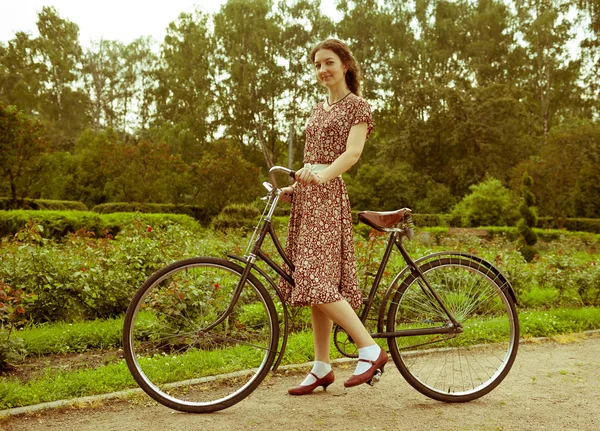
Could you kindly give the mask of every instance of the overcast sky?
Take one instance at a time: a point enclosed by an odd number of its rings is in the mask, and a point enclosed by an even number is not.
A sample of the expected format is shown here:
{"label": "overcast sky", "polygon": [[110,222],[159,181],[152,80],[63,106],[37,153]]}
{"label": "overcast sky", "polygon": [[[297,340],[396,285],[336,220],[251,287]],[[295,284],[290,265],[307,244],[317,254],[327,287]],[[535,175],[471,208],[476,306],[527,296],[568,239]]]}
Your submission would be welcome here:
{"label": "overcast sky", "polygon": [[[55,6],[61,18],[70,20],[80,26],[80,41],[83,47],[89,47],[91,40],[118,40],[124,43],[128,43],[141,36],[152,36],[157,42],[162,42],[168,24],[177,19],[180,13],[193,11],[195,6],[204,11],[211,14],[218,11],[227,0],[106,0],[98,1],[76,0],[0,0],[0,41],[4,43],[13,38],[17,31],[24,31],[37,36],[36,22],[38,12],[45,6]],[[332,0],[326,0],[322,2],[322,11],[335,19],[336,12]]]}

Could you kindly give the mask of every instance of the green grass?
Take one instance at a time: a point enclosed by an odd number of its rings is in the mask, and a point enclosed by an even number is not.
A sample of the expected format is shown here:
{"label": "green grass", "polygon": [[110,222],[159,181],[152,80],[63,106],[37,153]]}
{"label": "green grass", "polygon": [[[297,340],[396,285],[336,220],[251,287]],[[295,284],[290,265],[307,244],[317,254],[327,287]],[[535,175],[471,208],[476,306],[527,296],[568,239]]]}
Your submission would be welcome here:
{"label": "green grass", "polygon": [[[49,324],[27,329],[17,332],[16,336],[23,339],[28,356],[38,356],[50,354],[78,353],[93,350],[115,349],[121,347],[123,319],[98,320],[69,324],[65,323]],[[600,308],[577,308],[575,309],[553,309],[546,311],[520,311],[519,314],[522,336],[527,337],[547,336],[564,333],[577,332],[600,328]],[[287,363],[300,363],[312,360],[312,334],[308,332],[294,333],[289,337],[286,352]],[[479,342],[492,341],[490,337]],[[332,353],[336,349],[332,343]]]}
{"label": "green grass", "polygon": [[18,331],[15,335],[24,340],[24,346],[28,356],[81,352],[92,350],[103,350],[117,348],[121,346],[123,318],[118,319],[98,320],[74,323],[61,323],[47,324]]}
{"label": "green grass", "polygon": [[[57,400],[111,392],[136,387],[124,360],[95,369],[62,370],[48,369],[42,376],[26,382],[20,381],[14,378],[0,378],[0,409],[29,405]],[[192,354],[182,356],[176,360],[168,356],[152,359],[160,381],[180,380],[205,374],[218,370],[222,373],[243,368],[246,362],[251,363],[255,360],[248,353],[246,347],[242,346],[224,351],[220,351],[211,356],[203,355],[203,364]],[[581,308],[579,309],[559,309],[547,311],[527,311],[520,313],[521,336],[525,338],[555,335],[600,328],[600,308]],[[116,339],[120,340],[121,321],[117,320],[103,322],[91,322],[75,325],[54,325],[39,329],[60,342],[63,350],[69,345],[75,345],[81,348],[86,344],[82,341],[90,337],[90,328],[95,328],[113,341],[103,343],[108,345]],[[288,340],[288,344],[282,364],[302,363],[313,360],[312,334],[308,331],[292,334]],[[479,343],[494,340],[496,334],[486,329],[474,332],[472,343]],[[39,349],[45,344],[40,341],[42,332],[31,331],[25,338]],[[332,358],[341,356],[332,345]],[[80,328],[84,335],[74,336]],[[77,344],[67,340],[80,340]],[[492,320],[490,327],[495,326]]]}
{"label": "green grass", "polygon": [[569,309],[554,309],[546,311],[526,311],[519,314],[519,318],[521,327],[521,337],[539,337],[586,331],[587,330],[600,329],[600,308],[592,307],[587,308]]}

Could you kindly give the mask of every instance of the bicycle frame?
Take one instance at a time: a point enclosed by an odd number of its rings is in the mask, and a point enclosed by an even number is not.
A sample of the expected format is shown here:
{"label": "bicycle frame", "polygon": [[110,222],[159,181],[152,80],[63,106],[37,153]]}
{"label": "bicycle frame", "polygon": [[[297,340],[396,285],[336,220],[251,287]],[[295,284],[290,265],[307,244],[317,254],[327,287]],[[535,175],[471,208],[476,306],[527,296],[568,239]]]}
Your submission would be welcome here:
{"label": "bicycle frame", "polygon": [[[363,299],[364,308],[359,316],[364,325],[370,312],[382,278],[390,258],[394,245],[400,252],[407,265],[404,271],[409,270],[417,277],[422,280],[423,284],[419,283],[424,292],[435,300],[448,317],[448,325],[431,328],[409,329],[392,332],[383,332],[383,317],[385,313],[386,301],[382,302],[380,309],[378,325],[378,332],[370,334],[374,338],[385,338],[440,334],[462,333],[462,327],[455,319],[435,290],[405,249],[402,243],[402,238],[406,235],[406,231],[401,228],[388,229],[390,233],[384,254],[367,298]],[[251,269],[256,269],[276,290],[278,296],[282,298],[281,293],[270,277],[255,264],[257,259],[261,259],[280,276],[293,286],[295,283],[293,277],[288,274],[261,249],[265,238],[269,236],[273,242],[278,253],[289,268],[294,272],[294,266],[282,246],[272,225],[272,216],[282,190],[273,187],[268,183],[264,183],[265,187],[269,190],[266,207],[253,233],[244,257],[227,254],[232,258],[247,263],[234,296],[230,309],[239,296]],[[223,314],[228,315],[229,310]]]}

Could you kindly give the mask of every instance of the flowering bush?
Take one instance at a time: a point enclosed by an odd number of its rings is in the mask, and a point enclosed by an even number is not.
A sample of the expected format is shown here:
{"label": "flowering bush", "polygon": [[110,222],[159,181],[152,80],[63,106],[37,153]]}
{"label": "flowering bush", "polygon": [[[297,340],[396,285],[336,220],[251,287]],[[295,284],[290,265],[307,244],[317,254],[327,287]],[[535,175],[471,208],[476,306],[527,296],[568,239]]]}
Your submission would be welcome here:
{"label": "flowering bush", "polygon": [[[43,227],[31,222],[14,236],[4,239],[0,245],[0,277],[6,285],[31,296],[24,302],[25,313],[19,316],[34,323],[116,317],[123,313],[135,291],[150,274],[172,261],[194,256],[225,256],[225,251],[242,256],[248,239],[240,238],[240,233],[228,234],[211,230],[189,230],[177,224],[155,225],[142,218],[121,228],[120,232],[113,238],[107,233],[98,237],[93,233],[81,229],[59,241],[43,238]],[[600,272],[597,268],[598,241],[568,236],[552,242],[540,241],[541,256],[528,265],[518,251],[518,244],[509,237],[495,236],[492,241],[468,235],[449,236],[440,234],[437,238],[418,234],[415,240],[406,242],[407,249],[413,258],[444,250],[454,250],[474,253],[495,264],[507,277],[514,287],[521,305],[527,308],[548,308],[559,305],[577,306],[586,305],[600,305]],[[365,229],[355,234],[357,272],[363,293],[367,295],[384,250],[387,237]],[[399,253],[394,252],[382,280],[380,293],[385,291],[395,276],[405,265]],[[267,239],[264,250],[276,261],[280,261],[271,242]],[[285,226],[279,226],[280,241],[285,242]],[[277,282],[278,276],[263,264],[259,263]]]}
{"label": "flowering bush", "polygon": [[30,223],[14,237],[4,239],[0,259],[0,276],[8,283],[22,291],[34,294],[35,298],[27,309],[25,317],[33,322],[58,321],[114,317],[124,312],[134,292],[150,274],[172,261],[200,254],[215,254],[210,241],[198,240],[193,232],[172,224],[161,227],[153,227],[139,221],[124,227],[114,239],[109,235],[98,238],[91,232],[81,230],[67,236],[60,242],[42,238],[40,226]]}

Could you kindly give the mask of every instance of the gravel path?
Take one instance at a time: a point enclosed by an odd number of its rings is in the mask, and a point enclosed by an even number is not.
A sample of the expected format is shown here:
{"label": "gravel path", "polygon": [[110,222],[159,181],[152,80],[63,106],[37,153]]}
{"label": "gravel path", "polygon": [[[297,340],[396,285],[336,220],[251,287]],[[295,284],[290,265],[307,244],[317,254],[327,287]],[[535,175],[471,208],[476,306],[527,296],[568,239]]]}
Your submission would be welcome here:
{"label": "gravel path", "polygon": [[513,369],[503,383],[484,398],[465,404],[445,404],[428,399],[410,387],[390,363],[380,383],[372,388],[366,385],[346,390],[341,383],[353,372],[353,364],[335,367],[337,381],[325,392],[319,391],[310,396],[300,397],[287,396],[286,389],[302,380],[300,375],[282,375],[270,377],[249,398],[226,410],[208,415],[196,415],[174,412],[152,402],[144,395],[125,401],[114,401],[49,411],[4,419],[0,424],[0,429],[8,431],[33,430],[87,431],[180,430],[262,430],[346,430],[350,431],[379,430],[456,430],[464,431],[498,430],[565,430],[600,431],[600,334],[557,337],[553,341],[522,343]]}

